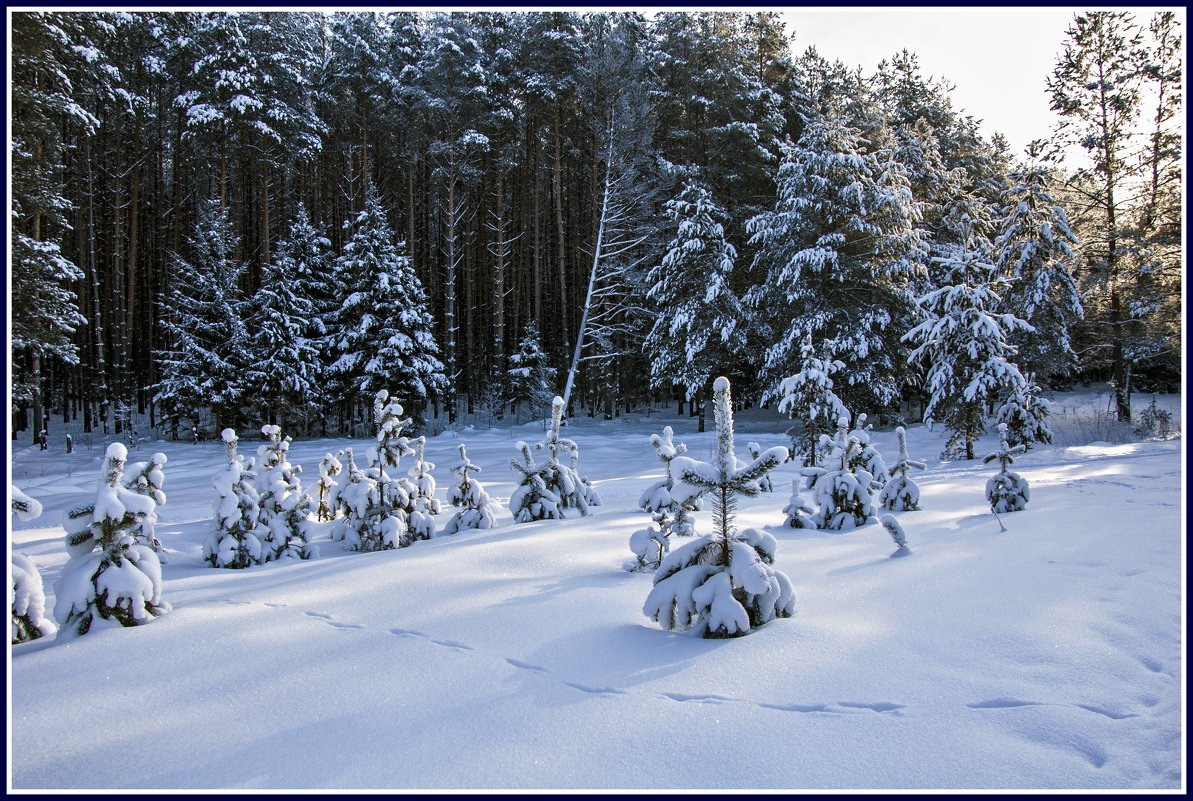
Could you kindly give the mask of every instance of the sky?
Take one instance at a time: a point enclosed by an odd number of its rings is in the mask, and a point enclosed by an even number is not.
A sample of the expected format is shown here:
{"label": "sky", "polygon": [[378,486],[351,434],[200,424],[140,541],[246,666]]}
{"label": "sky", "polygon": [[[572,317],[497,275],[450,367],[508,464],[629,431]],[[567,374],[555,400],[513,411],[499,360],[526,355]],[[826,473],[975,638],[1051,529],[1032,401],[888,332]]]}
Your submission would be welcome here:
{"label": "sky", "polygon": [[[1046,80],[1054,68],[1074,15],[1089,8],[1050,7],[1046,8],[868,9],[839,9],[784,11],[789,35],[793,35],[796,54],[814,45],[821,55],[872,72],[879,62],[905,48],[917,54],[924,75],[945,78],[955,87],[952,96],[955,107],[982,121],[981,129],[986,138],[999,131],[1008,139],[1013,156],[1021,156],[1030,140],[1050,137],[1056,118],[1050,109]],[[1156,8],[1131,8],[1138,22],[1146,23]],[[1176,11],[1184,28],[1185,10]]]}

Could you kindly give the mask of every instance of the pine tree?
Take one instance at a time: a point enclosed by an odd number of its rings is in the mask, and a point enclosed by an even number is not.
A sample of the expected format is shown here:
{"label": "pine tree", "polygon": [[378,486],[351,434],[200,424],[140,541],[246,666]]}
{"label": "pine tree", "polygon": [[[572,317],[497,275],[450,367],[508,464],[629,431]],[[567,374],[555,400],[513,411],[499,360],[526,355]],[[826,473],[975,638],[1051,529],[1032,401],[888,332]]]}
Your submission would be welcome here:
{"label": "pine tree", "polygon": [[759,334],[772,343],[766,351],[761,377],[775,388],[764,392],[764,399],[778,395],[778,379],[798,372],[802,343],[810,336],[822,345],[828,358],[844,362],[848,385],[833,387],[846,406],[884,407],[900,394],[902,369],[899,342],[902,324],[914,307],[909,282],[922,272],[921,262],[925,249],[919,228],[920,212],[911,195],[902,166],[887,157],[864,150],[860,132],[851,126],[840,111],[812,119],[796,145],[788,148],[776,177],[778,196],[774,209],[752,218],[747,225],[756,254],[753,266],[759,281],[746,295],[744,303],[758,314]]}
{"label": "pine tree", "polygon": [[97,626],[132,626],[144,624],[169,611],[172,607],[162,599],[161,565],[153,549],[137,541],[134,532],[141,518],[153,512],[156,505],[153,499],[124,488],[121,481],[128,450],[120,443],[112,443],[106,451],[103,472],[94,506],[71,510],[66,519],[66,543],[70,558],[55,586],[55,616],[67,636],[84,635]]}
{"label": "pine tree", "polygon": [[375,551],[405,547],[416,539],[430,539],[434,530],[427,531],[420,517],[418,529],[411,527],[411,515],[417,490],[405,476],[395,479],[402,456],[414,454],[409,439],[401,433],[412,422],[403,416],[404,408],[383,389],[375,394],[373,406],[376,443],[368,452],[370,467],[365,471],[355,470],[349,453],[349,481],[339,494],[339,499],[346,504],[348,513],[341,527],[346,545],[350,550]]}
{"label": "pine tree", "polygon": [[734,524],[736,494],[758,495],[758,480],[787,459],[786,448],[771,448],[744,467],[739,465],[733,446],[733,416],[728,378],[720,377],[713,384],[717,435],[717,452],[714,463],[699,462],[688,457],[677,457],[672,464],[679,476],[672,497],[681,502],[704,490],[712,496],[715,531],[670,552],[662,561],[654,578],[654,584],[642,612],[668,629],[687,629],[704,638],[738,637],[775,618],[792,616],[795,600],[789,577],[773,567],[777,541],[770,535],[750,528],[738,533]]}
{"label": "pine tree", "polygon": [[227,210],[220,207],[218,199],[201,204],[194,233],[189,242],[190,259],[175,254],[171,286],[162,304],[162,324],[170,339],[170,344],[158,353],[161,376],[155,400],[176,418],[186,415],[198,425],[201,412],[209,406],[215,411],[217,424],[243,419],[246,396],[246,345],[248,336],[244,321],[240,284],[246,265],[235,257],[238,245]]}
{"label": "pine tree", "polygon": [[460,482],[449,489],[449,499],[452,506],[463,507],[447,523],[442,530],[442,535],[450,535],[466,529],[486,529],[493,528],[495,524],[491,500],[481,484],[469,474],[481,472],[481,468],[472,463],[467,455],[465,445],[461,442],[458,446],[460,461],[450,469],[458,478]]}
{"label": "pine tree", "polygon": [[[582,517],[590,514],[589,507],[600,504],[599,496],[589,482],[580,476],[578,469],[578,445],[572,440],[560,436],[564,403],[563,398],[556,396],[552,402],[552,417],[544,439],[535,446],[536,450],[546,451],[547,457],[544,475],[547,491],[559,498],[560,508],[576,508]],[[565,455],[569,460],[565,465],[561,460]]]}
{"label": "pine tree", "polygon": [[716,365],[735,359],[740,338],[735,332],[742,315],[741,305],[732,288],[735,248],[726,241],[723,225],[727,219],[726,213],[715,201],[708,189],[696,182],[687,182],[678,196],[665,204],[666,216],[674,232],[661,262],[647,275],[648,297],[657,316],[644,344],[651,361],[651,384],[661,388],[680,387],[687,399],[696,398],[708,384]]}
{"label": "pine tree", "polygon": [[153,454],[148,461],[134,463],[127,465],[123,483],[126,488],[152,499],[156,503],[153,513],[145,515],[138,523],[135,535],[139,542],[153,548],[162,564],[168,564],[165,548],[156,536],[157,508],[166,504],[166,495],[163,490],[164,480],[164,467],[167,462],[166,454],[158,452]]}
{"label": "pine tree", "polygon": [[26,555],[13,551],[11,555],[11,568],[10,603],[12,615],[11,634],[11,643],[16,644],[55,634],[58,626],[45,616],[45,598],[42,577],[35,564]]}
{"label": "pine tree", "polygon": [[509,365],[506,375],[506,399],[511,405],[514,411],[538,409],[550,403],[554,395],[553,387],[557,371],[548,364],[548,356],[542,349],[538,326],[532,321],[527,324],[519,341],[518,350],[509,356]]}
{"label": "pine tree", "polygon": [[811,516],[796,515],[789,511],[788,525],[798,528],[809,527],[832,530],[865,526],[875,514],[873,475],[863,467],[861,442],[848,430],[848,417],[841,417],[838,422],[838,431],[824,467],[805,467],[800,472],[810,480],[817,509]]}
{"label": "pine tree", "polygon": [[518,441],[515,446],[522,459],[511,458],[510,465],[521,476],[518,486],[511,495],[508,506],[514,516],[515,522],[521,523],[545,519],[558,519],[563,517],[561,509],[561,500],[558,495],[548,489],[547,484],[552,472],[549,464],[539,464],[535,462],[529,445],[522,441]]}
{"label": "pine tree", "polygon": [[16,515],[21,521],[30,521],[40,516],[43,511],[42,503],[22,491],[14,485],[10,484],[10,495],[11,513]]}
{"label": "pine tree", "polygon": [[339,485],[335,479],[343,470],[342,462],[345,452],[341,450],[335,455],[328,453],[321,459],[319,468],[320,476],[316,483],[318,494],[316,519],[322,523],[334,519],[338,505],[337,500]]}
{"label": "pine tree", "polygon": [[[1007,279],[1007,287],[1002,294],[1000,310],[1014,313],[1031,325],[1033,330],[1018,332],[1008,339],[1018,348],[1021,369],[1036,374],[1047,386],[1054,376],[1065,376],[1076,362],[1069,333],[1071,326],[1084,315],[1073,275],[1079,259],[1075,251],[1078,241],[1071,230],[1064,211],[1050,194],[1051,170],[1037,162],[1011,174],[1012,184],[1003,194],[1004,212],[994,244],[994,262],[999,275]],[[1033,143],[1028,155],[1034,156],[1041,143]]]}
{"label": "pine tree", "polygon": [[821,358],[816,355],[810,333],[802,341],[798,373],[782,380],[779,388],[782,398],[779,404],[779,411],[803,422],[803,436],[794,442],[793,452],[802,455],[804,466],[814,466],[816,461],[816,448],[820,435],[833,429],[837,420],[848,412],[833,390],[834,384],[831,376],[845,367],[844,363],[836,359]]}
{"label": "pine tree", "polygon": [[411,485],[410,494],[411,501],[410,520],[410,527],[415,539],[430,539],[434,536],[435,528],[431,516],[439,514],[441,510],[440,502],[435,496],[436,482],[431,472],[436,466],[425,459],[426,436],[420,436],[413,441],[416,460],[408,473]]}
{"label": "pine tree", "polygon": [[878,504],[886,509],[894,511],[906,511],[919,509],[919,487],[909,475],[912,469],[925,470],[927,465],[923,462],[911,460],[908,455],[905,429],[901,425],[894,430],[899,444],[899,459],[889,470],[890,477],[883,487],[878,497]]}
{"label": "pine tree", "polygon": [[858,441],[860,449],[855,458],[855,463],[851,464],[851,470],[860,467],[872,476],[871,491],[878,491],[884,486],[889,477],[888,471],[884,460],[879,452],[872,444],[870,432],[873,428],[872,424],[866,425],[867,414],[863,413],[858,415],[856,428],[848,435]]}
{"label": "pine tree", "polygon": [[1008,444],[1006,423],[1000,423],[998,427],[1000,436],[1000,449],[986,455],[983,460],[986,465],[996,460],[1000,463],[1000,471],[987,481],[984,495],[996,514],[1024,509],[1030,497],[1029,484],[1026,479],[1008,468],[1015,461],[1014,457],[1023,453],[1025,449],[1023,445],[1012,446]]}
{"label": "pine tree", "polygon": [[350,226],[352,234],[336,264],[335,277],[342,301],[328,319],[330,345],[335,358],[329,369],[334,391],[353,402],[387,387],[398,387],[398,395],[420,408],[447,387],[423,288],[407,256],[403,254],[404,244],[397,243],[376,190],[370,184],[364,209]]}
{"label": "pine tree", "polygon": [[910,550],[908,546],[905,533],[902,527],[894,515],[886,514],[881,517],[880,523],[887,530],[898,549],[890,556],[895,557],[905,556],[910,554]]}
{"label": "pine tree", "polygon": [[992,276],[994,266],[981,259],[980,255],[967,248],[948,264],[952,284],[928,292],[918,301],[928,318],[903,336],[905,341],[917,343],[908,360],[927,366],[926,381],[931,396],[924,413],[925,421],[942,417],[951,434],[946,447],[945,458],[974,459],[974,441],[984,433],[987,408],[1006,393],[1025,384],[1017,365],[1009,361],[1016,349],[1007,341],[1008,334],[1017,330],[1030,330],[1030,326],[1012,313],[996,313],[1000,299],[994,290],[998,283]]}
{"label": "pine tree", "polygon": [[311,516],[310,499],[302,490],[300,478],[301,466],[294,466],[287,460],[291,437],[282,438],[280,426],[267,424],[261,427],[261,432],[267,439],[267,443],[258,448],[257,482],[261,525],[267,532],[264,544],[264,562],[286,558],[307,559],[315,555],[314,546],[308,542],[308,530]]}
{"label": "pine tree", "polygon": [[998,409],[994,417],[997,423],[1006,424],[1008,442],[1013,445],[1023,445],[1025,449],[1030,449],[1035,442],[1048,444],[1052,442],[1052,432],[1048,420],[1050,413],[1050,404],[1047,399],[1041,396],[1039,387],[1034,380],[1034,376],[1028,373],[1022,385],[1016,385],[1011,388],[1003,404]]}
{"label": "pine tree", "polygon": [[650,443],[666,470],[665,477],[649,486],[639,499],[639,508],[651,513],[655,527],[647,527],[634,532],[630,538],[630,548],[637,560],[634,570],[657,569],[663,557],[670,549],[670,540],[672,535],[689,537],[695,534],[694,522],[690,513],[700,507],[700,496],[695,497],[681,503],[672,498],[671,492],[675,484],[671,466],[674,459],[686,453],[687,447],[684,443],[674,444],[672,427],[666,425],[661,436],[656,434],[650,437]]}
{"label": "pine tree", "polygon": [[268,548],[264,543],[269,531],[260,524],[260,506],[252,460],[246,464],[243,457],[237,453],[238,437],[233,429],[225,429],[220,433],[226,449],[227,466],[214,476],[212,482],[217,492],[213,520],[213,530],[204,543],[203,557],[212,567],[240,569],[265,562]]}

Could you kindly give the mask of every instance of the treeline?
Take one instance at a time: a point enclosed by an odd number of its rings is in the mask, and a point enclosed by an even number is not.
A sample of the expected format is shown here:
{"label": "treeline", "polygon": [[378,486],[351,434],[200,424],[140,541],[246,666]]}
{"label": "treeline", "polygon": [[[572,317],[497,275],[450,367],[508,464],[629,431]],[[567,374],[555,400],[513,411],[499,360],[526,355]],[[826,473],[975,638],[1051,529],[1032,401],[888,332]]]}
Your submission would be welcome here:
{"label": "treeline", "polygon": [[[1076,19],[1066,54],[1080,63],[1055,73],[1054,104],[1076,140],[1098,143],[1093,169],[1060,174],[1039,152],[1022,161],[951,104],[946,82],[922,75],[913,54],[900,51],[870,76],[807,50],[796,55],[776,13],[489,13],[271,12],[13,13],[12,18],[13,430],[37,429],[50,412],[94,426],[132,408],[172,424],[208,414],[211,426],[272,419],[316,430],[344,428],[368,408],[375,388],[393,389],[413,409],[426,400],[454,415],[526,394],[515,354],[543,352],[570,404],[607,412],[649,397],[701,398],[715,375],[729,373],[742,398],[771,399],[805,337],[858,372],[856,404],[878,412],[924,391],[899,336],[917,323],[916,298],[949,278],[939,266],[965,245],[994,264],[1009,214],[1026,196],[1069,209],[1079,245],[1047,267],[1077,278],[1086,321],[1059,314],[1065,345],[1032,367],[1048,381],[1114,377],[1127,411],[1133,371],[1161,377],[1179,363],[1180,37],[1170,13],[1141,29],[1126,15],[1100,12]],[[681,305],[710,294],[708,267],[669,256],[693,232],[685,217],[698,195],[722,230],[721,326],[710,336],[687,338]],[[350,281],[365,275],[371,263],[374,287],[402,282],[411,297],[377,299],[427,316],[418,349],[375,357],[397,334],[356,319],[356,336],[345,334]],[[1119,69],[1121,93],[1107,101],[1123,130],[1090,134],[1096,102],[1080,96],[1090,69]],[[303,383],[265,380],[264,308],[298,350],[275,347],[278,370],[303,373]],[[840,185],[812,208],[782,194],[792,179]],[[779,256],[833,250],[841,257],[784,274]],[[391,253],[364,254],[360,229],[389,232]],[[1159,106],[1143,108],[1143,83],[1158,89]],[[1132,43],[1116,50],[1103,40],[1121,29]],[[667,290],[659,282],[678,269],[689,281]],[[1000,280],[1023,283],[1018,267],[1002,264]],[[426,369],[414,377],[398,363],[418,358]],[[203,291],[228,308],[199,308]],[[222,286],[201,288],[195,276],[218,277]]]}

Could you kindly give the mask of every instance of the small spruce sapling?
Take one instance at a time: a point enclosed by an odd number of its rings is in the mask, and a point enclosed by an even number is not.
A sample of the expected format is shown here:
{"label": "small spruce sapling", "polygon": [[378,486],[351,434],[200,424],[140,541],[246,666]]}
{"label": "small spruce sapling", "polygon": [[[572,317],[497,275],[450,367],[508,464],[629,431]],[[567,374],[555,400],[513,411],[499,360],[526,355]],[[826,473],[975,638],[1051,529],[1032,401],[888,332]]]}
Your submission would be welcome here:
{"label": "small spruce sapling", "polygon": [[154,511],[156,504],[152,498],[135,493],[121,485],[128,450],[122,443],[112,443],[107,450],[95,502],[90,511],[76,510],[68,513],[66,543],[70,558],[55,586],[55,616],[68,636],[84,635],[97,626],[133,626],[146,623],[171,610],[171,605],[162,599],[161,564],[152,548],[138,541],[134,533],[141,519]]}
{"label": "small spruce sapling", "polygon": [[337,454],[326,453],[320,462],[319,468],[320,476],[316,483],[316,487],[318,494],[316,519],[321,522],[331,521],[335,518],[337,506],[337,494],[340,486],[335,479],[344,469],[341,461],[344,457],[344,451],[340,450]]}
{"label": "small spruce sapling", "polygon": [[858,415],[856,429],[848,434],[859,442],[860,449],[851,462],[851,467],[855,473],[858,465],[872,475],[871,490],[876,491],[881,489],[890,477],[884,460],[872,443],[870,433],[873,429],[873,424],[866,425],[867,414],[863,413]]}
{"label": "small spruce sapling", "polygon": [[[148,461],[132,463],[126,466],[124,486],[129,489],[153,499],[159,508],[166,503],[166,495],[163,490],[164,480],[164,467],[167,462],[167,456],[159,452],[153,454]],[[157,513],[156,512],[141,519],[136,535],[141,542],[153,548],[162,564],[167,564],[168,560],[165,549],[156,535]]]}
{"label": "small spruce sapling", "polygon": [[[543,476],[547,490],[559,498],[560,508],[576,508],[582,517],[589,515],[589,505],[599,505],[599,497],[589,483],[580,477],[578,470],[578,445],[572,440],[560,436],[564,400],[557,395],[552,402],[552,417],[545,438],[535,446],[536,450],[546,451],[548,459]],[[597,504],[589,504],[594,495],[597,500]],[[564,455],[568,456],[567,465],[561,460]]]}
{"label": "small spruce sapling", "polygon": [[995,513],[999,513],[1023,510],[1029,499],[1029,483],[1021,475],[1009,470],[1009,466],[1015,461],[1014,457],[1022,453],[1027,449],[1021,444],[1013,446],[1009,445],[1007,437],[1007,425],[1001,422],[998,426],[1000,437],[1000,449],[986,455],[983,460],[986,465],[995,460],[1000,462],[1000,471],[986,482],[985,496]]}
{"label": "small spruce sapling", "polygon": [[1052,433],[1048,420],[1051,410],[1048,400],[1040,395],[1040,388],[1034,382],[1033,375],[1026,375],[1022,384],[1016,383],[1011,385],[1007,398],[997,411],[995,417],[996,422],[1006,424],[1008,445],[1023,445],[1026,451],[1036,443],[1048,444],[1052,442]]}
{"label": "small spruce sapling", "polygon": [[214,530],[208,537],[203,546],[203,559],[213,567],[239,569],[262,563],[264,559],[266,530],[260,525],[259,497],[255,487],[255,475],[251,461],[246,465],[243,457],[237,454],[238,438],[232,428],[222,430],[221,439],[225,443],[227,464],[224,469],[215,475],[212,482],[217,493],[213,517]]}
{"label": "small spruce sapling", "polygon": [[696,533],[690,512],[700,508],[700,495],[680,504],[671,497],[671,490],[674,486],[672,467],[673,460],[687,451],[685,443],[674,444],[673,439],[673,428],[665,426],[662,436],[655,434],[650,437],[650,442],[666,469],[665,477],[649,486],[639,499],[639,508],[650,512],[657,527],[649,526],[634,532],[630,538],[630,548],[637,560],[634,570],[657,569],[664,555],[670,550],[670,535],[692,536]]}
{"label": "small spruce sapling", "polygon": [[425,460],[424,452],[426,440],[423,435],[413,440],[416,458],[414,465],[408,473],[410,480],[407,490],[411,499],[411,508],[409,512],[409,527],[412,540],[429,539],[436,533],[432,515],[440,514],[441,508],[439,500],[435,498],[436,482],[431,473],[435,465]]}
{"label": "small spruce sapling", "polygon": [[908,476],[912,469],[925,470],[927,464],[909,459],[906,441],[906,433],[904,427],[900,426],[894,430],[899,444],[899,459],[890,470],[890,478],[884,485],[878,497],[878,504],[889,511],[907,511],[919,509],[919,499],[920,491],[918,485]]}
{"label": "small spruce sapling", "polygon": [[845,367],[841,360],[817,357],[810,334],[801,342],[800,371],[784,379],[779,386],[782,397],[778,410],[802,421],[803,429],[799,437],[793,437],[793,453],[802,457],[804,466],[817,466],[822,463],[818,458],[817,445],[821,436],[831,429],[835,420],[849,413],[839,398],[833,391],[832,375]]}
{"label": "small spruce sapling", "polygon": [[711,493],[715,530],[672,551],[662,560],[643,608],[643,613],[670,630],[685,629],[708,639],[740,636],[777,617],[790,617],[795,608],[794,592],[787,576],[773,567],[777,541],[770,535],[751,528],[738,532],[734,525],[735,498],[740,494],[752,496],[759,494],[758,479],[787,460],[787,448],[773,447],[745,466],[739,466],[733,447],[733,422],[729,380],[720,376],[714,383],[715,418],[717,430],[717,453],[714,463],[699,462],[688,457],[677,457],[672,463],[678,477],[671,496],[679,503],[701,492]]}
{"label": "small spruce sapling", "polygon": [[449,489],[449,501],[453,506],[462,507],[446,524],[441,533],[447,535],[454,534],[464,529],[488,529],[494,527],[495,522],[490,498],[480,482],[471,477],[470,473],[479,473],[482,469],[471,462],[467,455],[465,445],[461,442],[458,446],[460,461],[450,469],[460,481]]}
{"label": "small spruce sapling", "polygon": [[838,422],[838,434],[834,442],[832,452],[826,460],[826,467],[804,467],[800,473],[810,479],[817,510],[809,519],[817,529],[838,530],[849,527],[860,527],[868,523],[874,512],[872,489],[874,483],[872,475],[862,466],[862,447],[857,438],[848,433],[848,417],[841,417]]}
{"label": "small spruce sapling", "polygon": [[260,522],[267,531],[265,542],[265,561],[287,558],[307,559],[315,555],[314,547],[308,542],[308,530],[311,512],[311,499],[302,490],[300,478],[301,466],[292,465],[288,460],[288,451],[292,440],[290,436],[282,437],[280,426],[268,424],[261,427],[261,432],[268,441],[257,450],[260,463],[257,480],[259,493]]}
{"label": "small spruce sapling", "polygon": [[[56,624],[45,616],[45,598],[42,578],[35,564],[26,555],[13,551],[11,555],[11,568],[10,603],[12,614],[11,642],[15,644],[54,634],[57,630]],[[43,510],[40,502],[10,484],[10,496],[11,510],[20,520],[28,522],[40,516]]]}
{"label": "small spruce sapling", "polygon": [[789,503],[782,509],[786,516],[785,525],[799,529],[811,529],[817,527],[813,519],[814,509],[805,502],[800,491],[798,480],[792,480],[792,492]]}
{"label": "small spruce sapling", "polygon": [[[772,482],[769,476],[763,476],[758,481],[760,491],[769,493],[774,491]],[[752,459],[756,459],[760,456],[762,451],[759,443],[751,441],[746,443]]]}
{"label": "small spruce sapling", "polygon": [[515,471],[521,474],[519,485],[511,495],[508,505],[516,522],[520,523],[551,518],[556,519],[563,517],[559,496],[547,488],[547,477],[551,467],[547,464],[540,465],[535,462],[529,446],[520,440],[515,446],[523,459],[511,458],[510,465]]}

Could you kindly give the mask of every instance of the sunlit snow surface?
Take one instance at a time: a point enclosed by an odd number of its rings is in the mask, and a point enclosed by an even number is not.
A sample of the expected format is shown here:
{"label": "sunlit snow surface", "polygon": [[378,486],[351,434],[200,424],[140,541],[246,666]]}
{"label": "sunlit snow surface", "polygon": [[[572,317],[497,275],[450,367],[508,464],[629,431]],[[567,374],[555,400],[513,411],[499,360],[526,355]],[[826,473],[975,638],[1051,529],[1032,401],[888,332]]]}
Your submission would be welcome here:
{"label": "sunlit snow surface", "polygon": [[[630,534],[650,522],[637,498],[664,471],[647,439],[669,424],[694,458],[711,459],[715,436],[671,411],[606,422],[581,418],[565,430],[581,446],[581,467],[605,500],[591,515],[514,525],[506,504],[514,485],[514,441],[541,439],[543,426],[444,433],[427,441],[427,460],[449,466],[463,440],[494,503],[497,528],[465,531],[395,551],[350,554],[318,532],[319,558],[236,570],[211,569],[200,559],[215,500],[211,479],[226,464],[223,443],[148,442],[129,454],[134,460],[160,450],[168,455],[157,534],[169,552],[163,597],[174,610],[141,628],[100,630],[65,643],[48,638],[11,647],[10,788],[1178,788],[1182,786],[1183,441],[1036,448],[1015,462],[1032,487],[1028,509],[995,519],[982,496],[990,465],[940,462],[945,432],[908,425],[909,456],[929,464],[912,476],[921,487],[921,511],[897,513],[912,555],[892,560],[892,539],[878,523],[841,534],[783,528],[795,462],[774,471],[775,492],[741,500],[739,525],[764,529],[777,539],[776,566],[794,582],[796,612],[735,640],[708,641],[660,629],[642,614],[652,575],[628,572]],[[29,556],[42,573],[49,607],[66,555],[60,516],[73,505],[92,501],[106,440],[96,436],[90,446],[78,438],[69,464],[58,444],[46,452],[15,442],[11,482],[44,504],[40,519],[13,522],[12,548]],[[296,440],[289,453],[310,492],[323,454],[350,445],[363,454],[367,441]],[[769,411],[739,412],[738,433],[767,447],[788,444],[785,421]],[[873,431],[873,444],[891,461],[898,451],[892,425]],[[435,474],[447,523],[450,473]],[[700,534],[712,529],[708,507],[694,514]],[[987,434],[977,452],[997,445]]]}

